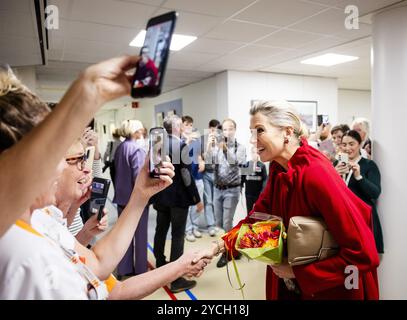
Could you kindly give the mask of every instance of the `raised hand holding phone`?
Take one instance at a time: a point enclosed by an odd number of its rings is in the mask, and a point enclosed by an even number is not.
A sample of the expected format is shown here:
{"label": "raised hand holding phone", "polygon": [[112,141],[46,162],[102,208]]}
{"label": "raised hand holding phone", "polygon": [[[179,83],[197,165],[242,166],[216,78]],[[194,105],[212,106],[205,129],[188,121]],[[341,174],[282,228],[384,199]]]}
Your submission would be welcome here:
{"label": "raised hand holding phone", "polygon": [[172,178],[175,176],[174,168],[168,156],[166,156],[166,161],[162,161],[162,164],[160,170],[160,175],[156,178],[151,177],[150,172],[150,157],[147,157],[144,165],[142,169],[137,177],[133,190],[132,197],[134,196],[137,200],[147,202],[152,196],[168,187],[173,182]]}

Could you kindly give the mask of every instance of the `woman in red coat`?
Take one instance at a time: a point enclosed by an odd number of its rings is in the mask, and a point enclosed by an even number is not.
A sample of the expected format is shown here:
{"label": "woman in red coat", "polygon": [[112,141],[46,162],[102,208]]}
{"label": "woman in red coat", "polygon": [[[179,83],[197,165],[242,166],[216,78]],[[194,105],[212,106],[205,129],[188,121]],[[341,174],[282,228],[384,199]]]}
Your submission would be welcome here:
{"label": "woman in red coat", "polygon": [[[303,136],[303,125],[296,111],[286,102],[260,102],[251,108],[251,129],[257,133],[250,141],[255,144],[262,162],[271,161],[268,183],[249,215],[244,221],[250,221],[250,215],[254,212],[264,212],[282,217],[285,226],[288,226],[289,219],[294,216],[322,216],[340,248],[339,253],[327,259],[304,265],[291,267],[285,260],[280,266],[267,266],[266,299],[379,299],[377,273],[379,261],[371,228],[371,208],[352,193],[346,186],[329,161],[320,152],[308,145]],[[353,289],[347,289],[345,283],[348,276],[356,277],[357,282]],[[293,280],[299,290],[289,291],[283,278]],[[347,266],[353,266],[350,273],[345,270]],[[358,278],[354,272],[357,267]]]}

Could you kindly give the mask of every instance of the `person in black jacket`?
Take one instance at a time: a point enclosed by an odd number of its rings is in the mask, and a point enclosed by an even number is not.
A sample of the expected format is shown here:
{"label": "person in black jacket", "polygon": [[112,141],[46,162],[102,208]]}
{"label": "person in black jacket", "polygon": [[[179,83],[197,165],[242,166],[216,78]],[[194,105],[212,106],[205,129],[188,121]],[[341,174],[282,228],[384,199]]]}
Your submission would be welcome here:
{"label": "person in black jacket", "polygon": [[242,170],[242,187],[245,186],[245,196],[246,200],[247,214],[253,209],[253,206],[259,197],[260,194],[266,185],[268,176],[265,164],[259,160],[259,156],[256,151],[257,150],[252,150],[252,160],[247,162],[247,163]]}
{"label": "person in black jacket", "polygon": [[379,169],[374,161],[362,157],[360,151],[362,144],[362,140],[360,134],[354,130],[350,130],[343,135],[342,140],[342,149],[348,156],[349,162],[347,163],[337,161],[334,163],[336,171],[342,176],[349,188],[356,195],[366,203],[372,207],[372,213],[373,231],[376,243],[377,252],[381,254],[384,253],[384,248],[382,230],[376,206],[376,202],[381,192],[381,187],[380,180],[381,178]]}
{"label": "person in black jacket", "polygon": [[[157,268],[167,263],[164,253],[166,238],[170,224],[171,224],[172,236],[170,262],[177,260],[183,254],[184,246],[184,238],[189,206],[199,204],[201,201],[197,188],[191,174],[191,167],[189,153],[189,149],[181,139],[181,119],[176,115],[165,117],[163,125],[168,134],[168,154],[175,169],[175,175],[171,186],[155,195],[151,202],[157,211],[157,222],[154,240],[154,253]],[[170,288],[174,293],[189,289],[196,285],[196,281],[189,281],[183,278],[179,278],[172,282]]]}

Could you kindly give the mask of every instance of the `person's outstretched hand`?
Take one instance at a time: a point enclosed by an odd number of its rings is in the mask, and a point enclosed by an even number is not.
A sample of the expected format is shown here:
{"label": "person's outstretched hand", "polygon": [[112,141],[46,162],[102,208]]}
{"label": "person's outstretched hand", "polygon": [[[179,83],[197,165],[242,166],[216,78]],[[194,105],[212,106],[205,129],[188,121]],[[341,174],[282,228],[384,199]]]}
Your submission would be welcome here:
{"label": "person's outstretched hand", "polygon": [[84,80],[87,87],[88,93],[92,95],[91,99],[95,99],[98,104],[103,104],[111,100],[130,94],[132,75],[127,74],[128,71],[136,67],[136,65],[139,60],[139,56],[122,56],[107,60],[89,67],[83,72],[81,79]]}
{"label": "person's outstretched hand", "polygon": [[203,254],[199,251],[191,251],[183,254],[177,261],[177,263],[179,263],[183,266],[184,276],[189,277],[200,277],[203,273],[206,266],[211,263],[211,258],[206,258],[204,254]]}

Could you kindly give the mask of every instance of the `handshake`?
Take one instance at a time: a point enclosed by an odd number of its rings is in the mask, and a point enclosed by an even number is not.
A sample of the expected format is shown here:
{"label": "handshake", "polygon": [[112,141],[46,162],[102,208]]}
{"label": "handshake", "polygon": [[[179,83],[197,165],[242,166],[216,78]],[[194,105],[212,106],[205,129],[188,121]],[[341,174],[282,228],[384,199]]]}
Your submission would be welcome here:
{"label": "handshake", "polygon": [[178,263],[182,266],[184,276],[189,277],[200,277],[203,273],[206,266],[211,263],[213,257],[218,255],[224,251],[224,244],[222,240],[213,241],[211,247],[207,249],[203,249],[198,251],[191,251],[184,254],[178,259]]}

